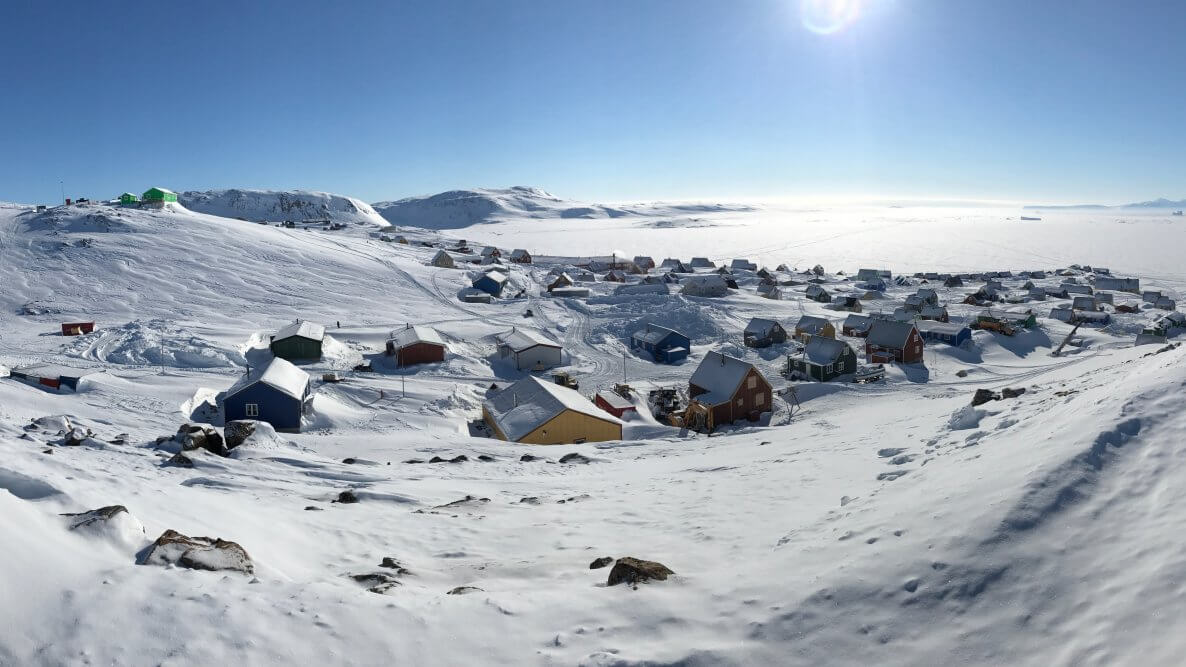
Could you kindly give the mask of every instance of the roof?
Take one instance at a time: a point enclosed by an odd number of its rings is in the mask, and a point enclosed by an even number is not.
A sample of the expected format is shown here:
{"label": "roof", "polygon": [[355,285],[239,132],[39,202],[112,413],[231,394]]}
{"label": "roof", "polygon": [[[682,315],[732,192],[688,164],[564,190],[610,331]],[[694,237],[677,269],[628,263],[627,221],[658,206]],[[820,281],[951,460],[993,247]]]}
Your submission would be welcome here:
{"label": "roof", "polygon": [[834,363],[838,360],[846,348],[851,349],[846,342],[819,336],[812,336],[806,345],[804,353],[804,360],[812,364],[823,365]]}
{"label": "roof", "polygon": [[866,328],[871,326],[872,318],[868,316],[854,313],[847,316],[844,321],[843,326],[851,328]]}
{"label": "roof", "polygon": [[958,335],[967,328],[964,324],[950,323],[931,320],[921,320],[914,323],[917,329],[922,333],[935,333],[943,335]]}
{"label": "roof", "polygon": [[443,258],[448,259],[452,262],[452,256],[444,250],[438,250],[438,252],[434,255],[433,260],[434,262],[439,259]]}
{"label": "roof", "polygon": [[516,258],[520,257],[529,256],[528,250],[524,249],[514,249],[511,254],[511,258]]}
{"label": "roof", "polygon": [[672,329],[652,324],[648,324],[647,326],[632,333],[631,335],[632,339],[652,344],[658,343],[668,336],[673,334],[687,339],[687,337]]}
{"label": "roof", "polygon": [[19,374],[44,378],[76,377],[80,378],[93,373],[95,371],[87,369],[78,369],[52,364],[34,364],[30,365],[12,368],[11,371]]}
{"label": "roof", "polygon": [[265,384],[291,397],[298,399],[303,398],[310,381],[310,377],[306,372],[284,359],[275,357],[261,373],[252,373],[243,377],[226,391],[226,397],[232,396],[249,387],[260,383]]}
{"label": "roof", "polygon": [[520,329],[516,328],[509,332],[497,335],[496,338],[500,344],[508,346],[515,352],[520,352],[529,348],[542,345],[551,347],[560,348],[560,344],[543,335],[541,332],[529,329]]}
{"label": "roof", "polygon": [[688,381],[692,384],[708,392],[695,398],[702,403],[714,405],[730,400],[749,371],[754,368],[752,364],[716,351],[709,351]]}
{"label": "roof", "polygon": [[772,331],[777,327],[781,326],[777,321],[765,318],[752,318],[743,331],[746,333],[759,334],[765,334]]}
{"label": "roof", "polygon": [[621,421],[598,408],[574,390],[531,376],[518,381],[486,400],[484,406],[500,432],[510,441],[517,441],[564,412],[569,410],[610,423],[621,425]]}
{"label": "roof", "polygon": [[436,345],[444,346],[445,342],[437,331],[431,327],[423,325],[413,325],[393,332],[389,340],[396,349],[399,349],[420,343],[426,343]]}
{"label": "roof", "polygon": [[503,283],[508,280],[508,276],[500,271],[494,270],[490,270],[474,280],[473,282],[475,283],[484,279],[488,278],[497,283]]}
{"label": "roof", "polygon": [[146,192],[150,192],[155,190],[165,194],[176,194],[176,193],[168,189],[154,186],[149,188]]}
{"label": "roof", "polygon": [[728,284],[720,275],[714,274],[708,274],[689,277],[686,282],[683,289],[687,290],[690,286],[693,290],[703,288],[723,288],[727,289]]}
{"label": "roof", "polygon": [[803,315],[796,325],[796,329],[809,330],[819,330],[829,324],[829,321],[825,318],[808,315]]}
{"label": "roof", "polygon": [[905,347],[911,330],[916,328],[912,322],[903,322],[892,320],[874,319],[871,324],[867,339],[869,343],[876,346],[901,349]]}
{"label": "roof", "polygon": [[325,327],[322,325],[302,320],[297,320],[278,330],[274,337],[275,340],[280,340],[296,336],[318,341],[323,340],[325,333]]}
{"label": "roof", "polygon": [[612,408],[622,410],[635,408],[634,404],[620,395],[612,391],[602,390],[595,395],[605,402]]}

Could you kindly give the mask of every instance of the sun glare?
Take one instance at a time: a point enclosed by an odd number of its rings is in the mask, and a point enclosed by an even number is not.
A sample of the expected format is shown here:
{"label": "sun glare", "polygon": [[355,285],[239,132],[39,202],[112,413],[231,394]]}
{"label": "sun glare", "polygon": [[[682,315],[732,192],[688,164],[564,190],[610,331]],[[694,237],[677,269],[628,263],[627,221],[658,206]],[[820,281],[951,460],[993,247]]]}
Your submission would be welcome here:
{"label": "sun glare", "polygon": [[827,35],[839,32],[856,21],[859,16],[862,0],[801,0],[801,17],[804,27],[818,34]]}

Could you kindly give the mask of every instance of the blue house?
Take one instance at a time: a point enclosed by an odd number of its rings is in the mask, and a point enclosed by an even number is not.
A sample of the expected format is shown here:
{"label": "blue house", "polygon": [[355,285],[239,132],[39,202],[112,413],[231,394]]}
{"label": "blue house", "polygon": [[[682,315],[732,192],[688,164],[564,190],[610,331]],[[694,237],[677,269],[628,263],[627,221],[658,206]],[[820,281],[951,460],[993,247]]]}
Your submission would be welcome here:
{"label": "blue house", "polygon": [[472,281],[472,287],[496,297],[500,296],[503,289],[508,279],[507,275],[498,271],[490,271],[477,278]]}
{"label": "blue house", "polygon": [[633,333],[630,341],[631,349],[639,353],[645,353],[658,363],[675,363],[687,358],[690,348],[690,340],[687,336],[670,329],[651,324]]}
{"label": "blue house", "polygon": [[960,346],[966,341],[971,340],[971,330],[967,327],[959,324],[929,320],[916,320],[914,324],[924,341],[931,342],[942,342],[954,346]]}
{"label": "blue house", "polygon": [[300,432],[302,417],[310,412],[312,403],[311,381],[307,373],[284,359],[275,357],[262,371],[249,374],[228,389],[223,399],[223,413],[225,421],[240,420],[254,420],[270,423],[277,431]]}

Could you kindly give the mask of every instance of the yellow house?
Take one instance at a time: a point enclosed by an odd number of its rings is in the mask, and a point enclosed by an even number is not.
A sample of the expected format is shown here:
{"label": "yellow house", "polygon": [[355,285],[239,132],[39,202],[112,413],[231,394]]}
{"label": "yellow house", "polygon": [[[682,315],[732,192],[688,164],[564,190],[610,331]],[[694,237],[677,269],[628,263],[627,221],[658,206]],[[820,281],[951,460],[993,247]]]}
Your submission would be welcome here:
{"label": "yellow house", "polygon": [[836,335],[836,331],[834,326],[830,321],[825,318],[807,315],[803,315],[796,325],[794,334],[795,338],[805,343],[813,336],[818,336],[835,339]]}
{"label": "yellow house", "polygon": [[483,403],[483,417],[497,438],[511,442],[545,445],[608,441],[622,439],[622,421],[598,408],[594,404],[574,390],[533,377],[527,377],[497,393]]}

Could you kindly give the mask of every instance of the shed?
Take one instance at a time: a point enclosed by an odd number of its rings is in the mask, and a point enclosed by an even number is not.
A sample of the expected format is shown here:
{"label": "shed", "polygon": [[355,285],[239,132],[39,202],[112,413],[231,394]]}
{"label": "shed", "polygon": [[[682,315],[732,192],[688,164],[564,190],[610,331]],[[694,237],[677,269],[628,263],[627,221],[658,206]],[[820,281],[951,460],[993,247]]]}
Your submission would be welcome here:
{"label": "shed", "polygon": [[610,270],[605,276],[604,280],[607,282],[626,283],[627,279],[626,274],[620,270]]}
{"label": "shed", "polygon": [[689,273],[693,272],[693,269],[678,259],[672,258],[667,258],[661,264],[660,268],[668,269],[670,272],[683,273]]}
{"label": "shed", "polygon": [[666,283],[660,282],[658,283],[643,283],[627,285],[623,284],[615,288],[614,295],[664,295],[669,294],[670,290]]}
{"label": "shed", "polygon": [[813,284],[807,287],[805,294],[808,299],[822,303],[828,303],[831,301],[831,297],[827,291],[819,285]]}
{"label": "shed", "polygon": [[178,200],[177,194],[170,190],[158,187],[153,187],[142,193],[141,200],[151,206],[160,207],[167,203],[176,203]]}
{"label": "shed", "polygon": [[269,423],[278,431],[296,432],[300,430],[303,417],[311,413],[312,405],[311,379],[307,373],[283,358],[275,358],[262,371],[247,374],[227,390],[222,400],[224,421],[241,420],[255,420]]}
{"label": "shed", "polygon": [[500,271],[494,270],[490,270],[472,281],[472,287],[495,297],[500,296],[508,280],[508,276]]}
{"label": "shed", "polygon": [[691,345],[689,337],[672,329],[648,323],[644,328],[638,330],[631,334],[630,345],[631,349],[641,356],[648,356],[656,362],[670,364],[684,360],[688,356]]}
{"label": "shed", "polygon": [[879,277],[876,277],[862,282],[863,289],[879,291],[885,291],[886,287],[885,281]]}
{"label": "shed", "polygon": [[41,388],[59,391],[66,389],[76,391],[83,378],[92,373],[90,370],[78,369],[49,364],[38,364],[14,368],[9,371],[10,377]]}
{"label": "shed", "polygon": [[547,289],[550,292],[558,288],[569,287],[574,285],[574,281],[568,273],[561,272],[552,282],[548,284]]}
{"label": "shed", "polygon": [[687,279],[682,288],[681,293],[689,296],[708,297],[723,297],[727,295],[729,287],[724,278],[718,275],[708,275],[694,276]]}
{"label": "shed", "polygon": [[752,318],[744,329],[743,336],[744,345],[748,347],[763,348],[776,344],[784,343],[787,338],[787,333],[783,326],[775,320],[764,318]]}
{"label": "shed", "polygon": [[517,370],[544,370],[560,365],[562,361],[562,346],[536,330],[515,328],[508,332],[496,336],[498,358],[512,364]]}
{"label": "shed", "polygon": [[730,268],[733,270],[743,270],[754,271],[757,269],[757,265],[745,258],[740,258],[731,260]]}
{"label": "shed", "polygon": [[950,276],[944,280],[944,286],[950,288],[963,286],[963,280],[958,276]]}
{"label": "shed", "polygon": [[607,412],[620,419],[624,418],[628,414],[636,414],[636,407],[633,403],[622,396],[612,391],[602,390],[595,395],[594,404],[598,407]]}
{"label": "shed", "polygon": [[459,296],[460,300],[467,303],[483,303],[487,304],[491,303],[492,297],[490,294],[480,290],[474,289],[467,289],[462,291]]}
{"label": "shed", "polygon": [[638,268],[644,272],[648,271],[656,267],[654,260],[649,256],[635,256],[632,261]]}
{"label": "shed", "polygon": [[445,341],[435,329],[426,325],[414,325],[408,324],[404,329],[393,331],[386,342],[386,355],[395,357],[398,366],[407,366],[428,363],[435,363],[444,361],[447,348]]}
{"label": "shed", "polygon": [[443,250],[439,250],[432,259],[430,263],[433,266],[441,268],[455,268],[455,262],[450,254]]}
{"label": "shed", "polygon": [[942,306],[924,305],[921,309],[918,314],[919,319],[926,320],[932,320],[942,322],[949,322],[949,314],[946,308]]}
{"label": "shed", "polygon": [[487,246],[482,249],[480,253],[481,257],[486,258],[491,257],[498,258],[502,258],[502,251],[495,247],[491,246]]}
{"label": "shed", "polygon": [[549,296],[560,298],[581,298],[590,296],[590,292],[589,288],[572,286],[573,287],[558,287],[548,291]]}
{"label": "shed", "polygon": [[322,325],[298,319],[292,323],[278,330],[276,334],[272,336],[269,347],[274,356],[291,361],[308,361],[321,359],[325,329]]}
{"label": "shed", "polygon": [[1176,301],[1168,296],[1160,296],[1154,303],[1154,307],[1163,310],[1176,310]]}
{"label": "shed", "polygon": [[954,346],[961,346],[967,341],[971,340],[972,332],[968,327],[944,321],[921,320],[914,323],[924,342],[942,342]]}
{"label": "shed", "polygon": [[597,442],[622,439],[622,421],[604,412],[574,390],[533,377],[526,377],[491,395],[483,404],[483,417],[497,438],[510,442],[545,445]]}
{"label": "shed", "polygon": [[806,342],[810,336],[820,336],[828,338],[835,338],[836,333],[834,325],[826,318],[808,315],[803,315],[796,324],[794,334],[797,339]]}
{"label": "shed", "polygon": [[1103,275],[1096,277],[1094,281],[1094,288],[1099,289],[1130,292],[1135,293],[1140,293],[1140,283],[1139,278],[1122,278]]}
{"label": "shed", "polygon": [[72,336],[92,333],[95,328],[95,321],[82,321],[80,322],[70,322],[61,324],[61,332],[63,336]]}
{"label": "shed", "polygon": [[842,333],[847,336],[858,337],[865,337],[868,333],[869,329],[872,324],[872,318],[868,316],[856,314],[851,314],[847,316],[842,324]]}
{"label": "shed", "polygon": [[521,249],[513,249],[510,256],[510,261],[515,263],[526,264],[531,264],[533,261],[532,257],[528,251],[520,248]]}
{"label": "shed", "polygon": [[872,363],[886,363],[896,361],[904,363],[913,363],[923,360],[923,340],[915,324],[910,322],[901,322],[894,320],[874,319],[866,339],[865,353]]}
{"label": "shed", "polygon": [[1099,304],[1094,296],[1077,296],[1073,298],[1072,305],[1072,309],[1086,311],[1099,311]]}
{"label": "shed", "polygon": [[693,269],[698,268],[716,268],[716,264],[712,261],[705,257],[693,257],[691,260],[690,265]]}
{"label": "shed", "polygon": [[134,206],[139,204],[139,196],[129,192],[124,192],[118,197],[119,203],[123,206]]}
{"label": "shed", "polygon": [[712,431],[716,426],[744,419],[756,422],[761,413],[771,411],[773,398],[771,385],[754,365],[712,350],[707,354],[689,380],[689,395],[692,402],[688,412],[691,423],[685,424],[690,428]]}
{"label": "shed", "polygon": [[985,310],[977,316],[976,320],[978,324],[991,323],[1006,323],[1027,328],[1032,328],[1037,325],[1036,318],[1032,310],[1023,308],[1017,309],[1000,310],[991,308]]}
{"label": "shed", "polygon": [[847,342],[821,337],[810,337],[801,356],[788,358],[788,369],[791,373],[809,380],[824,382],[833,380],[840,376],[857,372],[857,357],[855,351]]}

